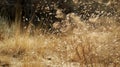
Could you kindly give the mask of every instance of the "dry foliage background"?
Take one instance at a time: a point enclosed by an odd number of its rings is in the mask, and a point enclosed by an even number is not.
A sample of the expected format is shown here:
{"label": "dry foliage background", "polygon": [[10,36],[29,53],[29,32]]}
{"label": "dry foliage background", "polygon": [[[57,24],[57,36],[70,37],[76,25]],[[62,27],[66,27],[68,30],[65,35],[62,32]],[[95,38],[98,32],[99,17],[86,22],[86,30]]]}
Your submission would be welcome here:
{"label": "dry foliage background", "polygon": [[[9,22],[5,19],[4,18],[0,18],[0,67],[119,67],[120,65],[120,24],[119,17],[116,18],[115,16],[111,17],[99,17],[91,18],[87,21],[81,21],[81,19],[75,13],[71,13],[66,16],[65,15],[65,20],[61,21],[65,24],[54,23],[53,26],[55,29],[55,31],[59,31],[62,33],[54,34],[43,34],[40,29],[33,30],[32,31],[30,26],[25,33],[21,33],[20,29],[19,24],[14,24],[10,27],[5,23]],[[110,6],[114,6],[114,8],[117,8],[119,13],[119,4],[117,0],[109,0],[106,2],[103,1],[105,0],[98,0],[98,2],[106,4]],[[60,13],[60,16],[63,16],[63,14],[59,12],[57,13]],[[77,4],[77,0],[75,0],[76,5]]]}

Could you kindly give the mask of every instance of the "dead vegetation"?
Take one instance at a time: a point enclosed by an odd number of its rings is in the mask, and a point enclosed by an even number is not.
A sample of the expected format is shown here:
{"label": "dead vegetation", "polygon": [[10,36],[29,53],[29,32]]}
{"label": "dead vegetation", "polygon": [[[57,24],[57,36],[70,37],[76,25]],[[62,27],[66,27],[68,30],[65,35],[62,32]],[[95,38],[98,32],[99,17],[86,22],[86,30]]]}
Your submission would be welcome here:
{"label": "dead vegetation", "polygon": [[[70,13],[65,16],[63,15],[61,11],[58,11],[59,16],[56,17],[64,17],[64,19],[61,23],[57,22],[54,23],[53,26],[55,33],[53,34],[45,34],[39,29],[32,30],[32,29],[31,25],[26,31],[21,33],[21,31],[19,27],[19,24],[14,24],[10,27],[6,25],[7,21],[4,19],[0,18],[0,67],[119,67],[120,65],[120,22],[116,18],[115,16],[111,17],[90,17],[88,21],[82,21],[79,16],[74,13]],[[76,3],[77,0],[74,2]]]}
{"label": "dead vegetation", "polygon": [[[13,25],[11,28],[6,28],[3,33],[7,36],[3,36],[4,39],[0,41],[0,63],[1,67],[46,67],[119,67],[120,65],[120,31],[119,33],[120,28],[120,26],[119,28],[120,23],[113,19],[114,18],[109,18],[105,17],[97,18],[97,20],[91,21],[89,21],[86,23],[80,20],[78,16],[73,13],[71,13],[65,18],[67,18],[65,21],[65,27],[61,25],[63,27],[59,29],[61,30],[64,29],[65,31],[59,35],[49,34],[43,34],[39,31],[40,32],[37,31],[33,34],[35,35],[28,34],[29,32],[23,33],[25,34],[20,34],[18,26]],[[8,31],[12,31],[8,33],[7,35]],[[75,26],[71,26],[71,24],[73,25]],[[8,29],[10,30],[6,30],[7,29]]]}

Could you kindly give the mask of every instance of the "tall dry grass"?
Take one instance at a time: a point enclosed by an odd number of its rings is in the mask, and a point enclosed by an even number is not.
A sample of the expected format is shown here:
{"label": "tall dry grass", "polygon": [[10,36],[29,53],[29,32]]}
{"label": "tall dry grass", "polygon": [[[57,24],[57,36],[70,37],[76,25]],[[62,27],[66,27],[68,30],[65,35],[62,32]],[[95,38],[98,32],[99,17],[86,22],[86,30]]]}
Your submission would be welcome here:
{"label": "tall dry grass", "polygon": [[63,20],[63,24],[55,24],[55,31],[60,31],[58,32],[59,34],[58,35],[54,34],[44,34],[38,29],[33,31],[30,26],[23,34],[20,29],[19,24],[13,24],[10,28],[6,23],[8,22],[4,19],[0,18],[0,67],[119,67],[120,65],[120,23],[117,19],[116,21],[116,17],[101,17],[91,18],[87,21],[81,21],[79,17],[73,13],[66,15],[64,22]]}
{"label": "tall dry grass", "polygon": [[7,66],[10,67],[119,67],[120,65],[120,26],[119,28],[120,23],[115,20],[114,21],[114,17],[109,18],[107,17],[91,18],[87,23],[80,20],[78,16],[77,17],[74,13],[70,13],[66,18],[63,25],[60,26],[63,27],[59,29],[62,33],[58,35],[52,34],[43,34],[38,30],[34,32],[34,35],[29,34],[30,32],[30,28],[26,33],[22,34],[20,32],[20,28],[17,27],[19,26],[15,24],[10,28],[5,24],[3,24],[7,21],[1,21],[2,25],[0,25],[0,50],[0,63],[1,67]]}

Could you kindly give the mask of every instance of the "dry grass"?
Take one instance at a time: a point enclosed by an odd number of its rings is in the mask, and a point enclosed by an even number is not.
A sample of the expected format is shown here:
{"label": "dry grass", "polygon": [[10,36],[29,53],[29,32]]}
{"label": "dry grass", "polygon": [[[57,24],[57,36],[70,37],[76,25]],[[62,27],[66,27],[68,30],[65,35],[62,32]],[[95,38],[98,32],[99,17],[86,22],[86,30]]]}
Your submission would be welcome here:
{"label": "dry grass", "polygon": [[[78,16],[77,16],[73,13],[66,15],[64,22],[63,23],[65,24],[57,24],[52,25],[57,27],[54,27],[61,32],[63,32],[58,35],[52,34],[44,34],[40,32],[42,31],[37,30],[31,34],[31,30],[29,29],[25,32],[24,33],[20,33],[20,29],[18,24],[13,24],[11,27],[7,26],[6,22],[8,22],[4,19],[1,19],[0,17],[0,67],[120,67],[120,22],[116,20],[115,21],[115,17],[109,17],[111,18],[105,17],[90,18],[90,20],[85,22],[80,20]],[[60,17],[62,16],[60,12]]]}
{"label": "dry grass", "polygon": [[[34,35],[30,35],[29,32],[23,33],[25,34],[20,34],[20,33],[19,29],[17,25],[14,25],[10,28],[4,24],[2,25],[0,37],[0,66],[2,67],[6,66],[4,67],[119,67],[120,65],[120,26],[119,28],[120,23],[115,21],[113,18],[109,18],[105,17],[99,18],[96,20],[92,21],[88,21],[87,23],[80,21],[79,17],[72,13],[73,14],[68,15],[67,18],[70,18],[66,20],[65,21],[66,26],[60,29],[63,33],[61,35],[47,34],[43,34],[40,32],[35,32],[35,34]],[[71,23],[70,20],[71,19],[72,19],[74,23]],[[92,20],[94,19],[93,17]]]}

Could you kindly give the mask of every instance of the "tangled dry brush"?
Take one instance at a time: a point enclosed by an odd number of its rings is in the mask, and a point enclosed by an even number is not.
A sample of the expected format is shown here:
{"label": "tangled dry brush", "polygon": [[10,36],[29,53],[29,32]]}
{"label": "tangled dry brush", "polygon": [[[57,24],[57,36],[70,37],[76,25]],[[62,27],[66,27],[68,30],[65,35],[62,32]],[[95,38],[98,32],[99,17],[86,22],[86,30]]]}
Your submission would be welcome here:
{"label": "tangled dry brush", "polygon": [[[3,67],[119,67],[120,65],[120,24],[119,17],[113,16],[108,17],[106,16],[101,16],[91,17],[86,21],[81,20],[79,16],[74,13],[70,13],[65,16],[64,15],[61,11],[61,10],[58,9],[57,13],[57,17],[64,17],[64,20],[61,21],[61,23],[57,22],[53,23],[52,27],[53,25],[54,30],[53,34],[44,34],[40,29],[36,29],[32,30],[30,27],[27,31],[21,33],[21,31],[18,24],[14,24],[10,27],[5,23],[9,22],[5,20],[6,19],[1,18],[0,23],[0,66]],[[75,2],[76,4],[78,3],[76,2]],[[109,0],[111,1],[113,0]]]}

